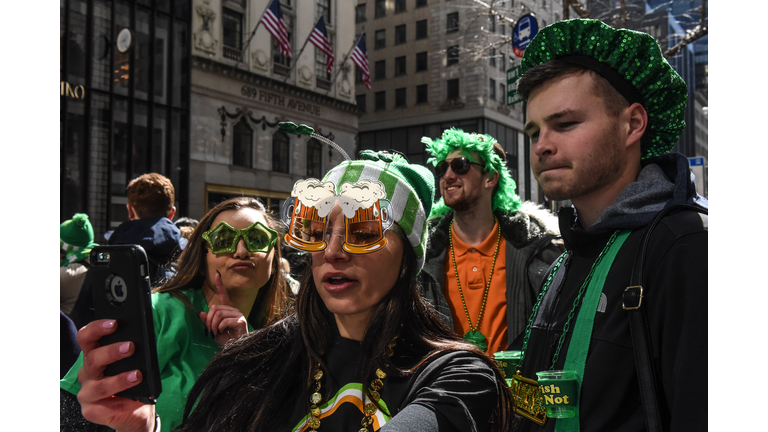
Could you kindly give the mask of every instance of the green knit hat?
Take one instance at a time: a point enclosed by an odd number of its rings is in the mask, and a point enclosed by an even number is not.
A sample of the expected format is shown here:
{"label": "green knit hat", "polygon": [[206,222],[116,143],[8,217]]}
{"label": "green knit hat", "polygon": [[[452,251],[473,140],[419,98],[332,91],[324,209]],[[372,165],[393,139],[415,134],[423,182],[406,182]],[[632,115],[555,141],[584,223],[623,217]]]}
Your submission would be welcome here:
{"label": "green knit hat", "polygon": [[347,183],[356,183],[362,180],[378,181],[384,184],[387,200],[391,203],[394,221],[403,229],[417,257],[419,270],[423,267],[428,238],[426,221],[432,206],[432,201],[435,194],[434,176],[426,167],[409,163],[403,156],[386,152],[376,152],[364,149],[360,154],[360,160],[345,161],[332,169],[325,175],[323,182],[332,182],[337,188],[336,193],[340,193],[342,184]]}
{"label": "green knit hat", "polygon": [[65,251],[65,257],[61,260],[60,265],[65,266],[71,263],[81,261],[88,257],[92,247],[97,246],[94,242],[94,234],[92,226],[87,215],[83,213],[76,213],[73,218],[64,222],[60,226],[60,246],[61,250]]}
{"label": "green knit hat", "polygon": [[[499,182],[492,199],[492,211],[500,210],[506,212],[517,212],[521,206],[521,198],[515,193],[516,185],[509,172],[504,161],[494,152],[494,145],[498,142],[492,136],[485,134],[467,133],[460,129],[451,128],[444,131],[441,137],[433,140],[428,137],[423,137],[421,142],[427,145],[427,152],[432,156],[426,161],[434,166],[443,161],[452,153],[457,150],[471,159],[471,152],[479,155],[484,163],[484,170],[493,173],[499,173]],[[441,217],[451,209],[445,205],[442,196],[432,209],[429,219]]]}
{"label": "green knit hat", "polygon": [[685,125],[685,110],[687,99],[687,84],[669,64],[663,55],[657,41],[646,33],[625,29],[615,29],[598,20],[572,19],[554,23],[541,29],[527,47],[520,67],[523,77],[530,69],[554,59],[581,65],[599,74],[611,83],[614,88],[631,103],[640,102],[647,111],[649,119],[648,126],[641,142],[641,159],[666,154],[674,147]]}

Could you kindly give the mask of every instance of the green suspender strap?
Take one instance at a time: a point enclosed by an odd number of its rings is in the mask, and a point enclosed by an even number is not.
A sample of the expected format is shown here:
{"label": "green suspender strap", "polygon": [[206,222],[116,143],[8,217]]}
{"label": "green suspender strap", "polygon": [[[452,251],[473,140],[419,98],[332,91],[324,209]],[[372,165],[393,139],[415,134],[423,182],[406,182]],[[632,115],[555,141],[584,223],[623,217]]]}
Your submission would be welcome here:
{"label": "green suspender strap", "polygon": [[[585,367],[585,363],[591,339],[595,316],[607,275],[620,248],[632,230],[623,230],[616,236],[615,240],[595,270],[584,296],[576,321],[564,364],[563,369],[576,371],[579,394],[579,400],[581,397],[581,385]],[[561,418],[556,420],[555,432],[575,432],[580,430],[579,409],[575,416],[570,418]]]}

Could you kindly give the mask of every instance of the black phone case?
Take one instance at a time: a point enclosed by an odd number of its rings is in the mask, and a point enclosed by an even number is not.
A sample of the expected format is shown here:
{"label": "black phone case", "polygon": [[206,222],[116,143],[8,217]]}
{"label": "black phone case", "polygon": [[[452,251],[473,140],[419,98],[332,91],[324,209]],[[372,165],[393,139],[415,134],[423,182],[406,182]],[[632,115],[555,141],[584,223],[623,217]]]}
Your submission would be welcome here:
{"label": "black phone case", "polygon": [[113,333],[102,338],[99,343],[101,347],[118,342],[132,341],[135,345],[135,353],[129,357],[108,365],[104,371],[104,375],[111,376],[137,369],[141,371],[143,378],[141,383],[116,395],[153,405],[162,390],[158,361],[150,293],[150,283],[147,257],[143,247],[136,245],[111,245],[94,247],[90,254],[90,271],[92,275],[92,289],[96,319],[116,319],[118,328]]}

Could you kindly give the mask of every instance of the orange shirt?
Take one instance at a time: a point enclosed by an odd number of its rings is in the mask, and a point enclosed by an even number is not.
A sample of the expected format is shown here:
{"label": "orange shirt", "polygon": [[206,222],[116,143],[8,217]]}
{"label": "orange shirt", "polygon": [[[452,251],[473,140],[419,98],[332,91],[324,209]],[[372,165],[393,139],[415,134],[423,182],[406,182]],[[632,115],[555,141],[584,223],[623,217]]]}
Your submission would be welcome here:
{"label": "orange shirt", "polygon": [[[451,225],[451,232],[457,270],[470,319],[473,325],[477,325],[478,318],[482,305],[484,293],[492,266],[498,233],[498,222],[496,222],[490,235],[478,246],[469,246],[457,237]],[[506,242],[502,236],[499,241],[499,248],[496,259],[491,283],[479,331],[486,337],[488,346],[487,352],[492,353],[505,350],[507,346],[506,301],[506,266],[505,261]],[[454,331],[463,336],[470,328],[462,302],[451,257],[451,251],[447,250],[444,268],[445,280],[443,290],[450,307],[454,324]]]}

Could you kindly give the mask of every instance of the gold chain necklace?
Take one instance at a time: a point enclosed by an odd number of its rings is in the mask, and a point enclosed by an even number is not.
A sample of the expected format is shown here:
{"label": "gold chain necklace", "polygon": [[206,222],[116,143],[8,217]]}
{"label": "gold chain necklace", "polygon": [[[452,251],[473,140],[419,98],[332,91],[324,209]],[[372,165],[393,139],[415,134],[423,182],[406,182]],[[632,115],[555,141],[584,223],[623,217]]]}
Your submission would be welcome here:
{"label": "gold chain necklace", "polygon": [[500,243],[501,231],[500,225],[494,215],[495,224],[498,224],[496,245],[489,277],[484,293],[481,309],[476,326],[473,326],[470,318],[460,282],[456,264],[452,239],[453,236],[452,231],[453,219],[449,231],[449,239],[451,251],[451,255],[455,276],[465,313],[470,329],[463,337],[464,340],[475,345],[482,351],[487,350],[487,338],[479,331],[486,303],[487,296],[490,288]]}
{"label": "gold chain necklace", "polygon": [[[369,390],[372,401],[365,405],[366,395],[363,391],[364,416],[361,422],[362,428],[357,432],[369,432],[368,427],[373,424],[373,417],[378,409],[377,403],[380,398],[380,392],[384,385],[383,381],[388,375],[378,367],[375,373],[377,377],[371,383]],[[318,364],[314,377],[315,385],[315,391],[310,397],[311,406],[310,409],[310,417],[306,423],[312,431],[316,431],[320,425],[321,410],[318,405],[322,402],[322,396],[319,392],[321,385],[320,380],[323,376],[323,372]],[[397,337],[396,335],[387,346],[386,352],[388,357],[393,357]]]}

